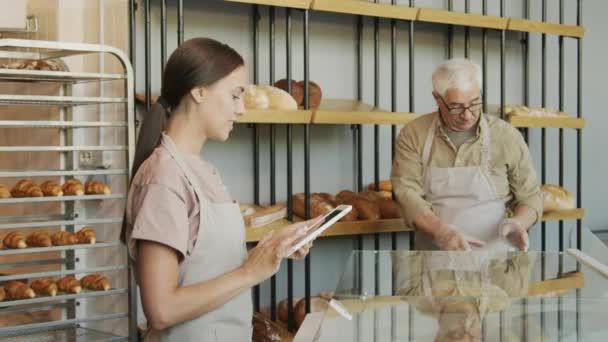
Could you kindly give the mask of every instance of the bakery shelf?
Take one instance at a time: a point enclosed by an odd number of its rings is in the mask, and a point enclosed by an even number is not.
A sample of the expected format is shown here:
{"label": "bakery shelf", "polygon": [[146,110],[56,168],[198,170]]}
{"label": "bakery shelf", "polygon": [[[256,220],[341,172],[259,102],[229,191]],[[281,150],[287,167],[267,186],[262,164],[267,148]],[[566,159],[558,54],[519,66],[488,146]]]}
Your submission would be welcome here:
{"label": "bakery shelf", "polygon": [[224,0],[230,2],[234,2],[250,4],[271,6],[284,7],[302,9],[309,9],[311,4],[311,0]]}
{"label": "bakery shelf", "polygon": [[90,329],[78,327],[69,327],[71,328],[57,329],[42,331],[22,333],[11,337],[3,337],[2,342],[47,342],[54,341],[77,342],[83,341],[92,342],[111,342],[128,341],[128,338],[114,335]]}
{"label": "bakery shelf", "polygon": [[314,110],[312,121],[315,124],[390,124],[401,125],[409,123],[417,116],[411,113],[404,113],[388,112],[383,110],[356,100],[335,100],[329,99],[323,100],[319,108]]}
{"label": "bakery shelf", "polygon": [[128,146],[117,145],[115,146],[0,146],[0,152],[63,152],[86,151],[128,151]]}
{"label": "bakery shelf", "polygon": [[547,213],[543,215],[542,220],[543,222],[552,221],[556,221],[575,220],[584,219],[585,213],[585,209],[572,209],[568,210],[565,210]]}
{"label": "bakery shelf", "polygon": [[0,282],[15,280],[36,278],[55,277],[61,277],[69,275],[82,274],[93,274],[100,273],[121,271],[127,269],[127,265],[121,265],[117,266],[108,266],[102,267],[84,268],[76,270],[69,270],[55,271],[41,272],[22,274],[16,274],[12,275],[0,276]]}
{"label": "bakery shelf", "polygon": [[515,18],[510,18],[507,29],[513,31],[530,32],[541,33],[579,38],[585,37],[585,27],[548,23],[537,21],[533,21]]}
{"label": "bakery shelf", "polygon": [[109,248],[121,246],[119,241],[106,243],[102,242],[98,242],[94,244],[81,244],[65,246],[39,247],[28,248],[20,249],[0,249],[0,256],[23,254],[43,253],[48,252],[55,252],[73,250],[79,249],[80,250],[88,249]]}
{"label": "bakery shelf", "polygon": [[46,303],[71,300],[85,298],[91,298],[124,294],[128,293],[128,289],[122,288],[120,289],[111,289],[107,291],[98,291],[84,290],[78,294],[65,294],[53,296],[47,296],[37,297],[32,299],[22,300],[12,300],[0,302],[0,308],[16,306],[17,305],[25,305]]}
{"label": "bakery shelf", "polygon": [[311,7],[314,10],[331,12],[349,14],[406,20],[415,20],[417,16],[419,9],[400,5],[383,4],[366,1],[356,0],[313,0]]}
{"label": "bakery shelf", "polygon": [[100,122],[92,121],[94,122],[78,121],[48,121],[28,120],[24,121],[8,120],[0,120],[0,128],[89,128],[112,127],[128,127],[128,124],[125,122]]}
{"label": "bakery shelf", "polygon": [[19,177],[44,177],[65,176],[69,176],[104,175],[126,175],[128,170],[122,169],[97,169],[95,170],[54,170],[32,171],[0,171],[0,178]]}
{"label": "bakery shelf", "polygon": [[313,112],[309,110],[295,110],[291,111],[271,110],[249,110],[237,120],[240,123],[247,123],[290,124],[308,124],[312,121]]}
{"label": "bakery shelf", "polygon": [[[128,313],[112,313],[85,318],[73,319],[65,319],[58,321],[36,323],[0,328],[0,336],[3,342],[14,341],[33,342],[32,338],[48,332],[58,332],[63,336],[67,336],[67,338],[44,340],[42,341],[63,341],[76,342],[85,341],[104,342],[127,341],[128,338],[88,329],[81,328],[77,325],[84,323],[119,319],[128,317]],[[84,338],[76,340],[71,339],[74,333],[78,333]],[[83,329],[90,333],[90,336],[84,335]],[[15,340],[8,340],[8,336],[14,336]]]}
{"label": "bakery shelf", "polygon": [[417,20],[423,22],[457,25],[471,27],[475,27],[492,29],[503,30],[507,29],[509,19],[508,18],[467,13],[434,9],[422,8],[418,14]]}
{"label": "bakery shelf", "polygon": [[[62,42],[39,40],[9,39],[2,39],[0,42],[0,58],[32,59],[36,60],[51,59],[77,55],[98,54],[109,54],[113,55],[122,62],[126,71],[130,75],[129,82],[131,85],[130,89],[133,89],[132,75],[133,73],[128,56],[118,49],[110,46],[91,44]],[[28,51],[23,51],[24,47]]]}
{"label": "bakery shelf", "polygon": [[0,230],[12,229],[31,228],[52,227],[68,225],[84,225],[107,224],[115,224],[122,223],[123,219],[118,217],[116,218],[92,219],[74,220],[47,221],[38,222],[18,223],[4,224],[0,224]]}
{"label": "bakery shelf", "polygon": [[62,96],[49,96],[27,95],[10,95],[2,94],[0,97],[0,104],[9,105],[45,106],[61,106],[65,107],[72,106],[88,105],[111,104],[122,104],[127,103],[127,98],[93,97],[84,97]]}
{"label": "bakery shelf", "polygon": [[89,82],[105,81],[124,80],[126,76],[119,74],[89,73],[83,73],[60,71],[23,70],[17,69],[0,69],[0,81],[38,82],[76,83]]}
{"label": "bakery shelf", "polygon": [[[343,222],[339,222],[326,231],[321,234],[321,237],[349,236],[356,235],[360,235],[380,233],[403,232],[411,231],[412,229],[407,227],[402,219],[391,219],[389,220],[361,221]],[[270,231],[283,228],[291,224],[288,220],[280,220],[266,226],[257,228],[247,228],[247,242],[255,242],[259,240]]]}
{"label": "bakery shelf", "polygon": [[582,129],[585,127],[586,123],[585,119],[581,118],[561,116],[557,117],[542,117],[509,115],[507,121],[516,127],[539,128],[563,128]]}
{"label": "bakery shelf", "polygon": [[51,202],[63,202],[76,201],[99,200],[106,200],[125,199],[127,194],[110,194],[108,195],[93,195],[71,196],[58,196],[39,197],[17,198],[12,198],[0,199],[0,204],[32,203]]}

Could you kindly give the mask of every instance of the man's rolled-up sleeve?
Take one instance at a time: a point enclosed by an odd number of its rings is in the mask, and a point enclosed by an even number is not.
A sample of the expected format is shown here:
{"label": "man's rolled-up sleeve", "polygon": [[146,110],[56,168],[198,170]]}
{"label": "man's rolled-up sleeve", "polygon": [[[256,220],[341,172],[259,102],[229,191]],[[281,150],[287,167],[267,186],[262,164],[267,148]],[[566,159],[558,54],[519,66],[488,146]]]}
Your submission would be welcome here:
{"label": "man's rolled-up sleeve", "polygon": [[510,189],[513,195],[512,207],[515,208],[521,205],[525,205],[533,209],[537,214],[537,221],[542,217],[543,211],[543,199],[537,175],[533,165],[529,150],[521,134],[513,128],[514,141],[513,146],[514,153],[511,160],[508,165],[508,177]]}
{"label": "man's rolled-up sleeve", "polygon": [[419,140],[411,126],[406,126],[401,131],[395,144],[395,156],[392,168],[391,177],[391,181],[396,198],[400,205],[402,214],[405,221],[408,226],[415,228],[414,222],[418,214],[431,209],[431,204],[424,199],[423,178],[421,151]]}

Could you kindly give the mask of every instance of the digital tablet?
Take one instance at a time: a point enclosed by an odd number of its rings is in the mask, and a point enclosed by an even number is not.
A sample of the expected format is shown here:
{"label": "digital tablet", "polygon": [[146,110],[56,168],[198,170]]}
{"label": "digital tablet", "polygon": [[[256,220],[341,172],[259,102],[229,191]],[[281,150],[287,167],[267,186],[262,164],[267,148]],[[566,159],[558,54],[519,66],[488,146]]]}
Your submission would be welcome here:
{"label": "digital tablet", "polygon": [[320,223],[316,223],[316,228],[313,228],[306,232],[306,235],[295,241],[294,245],[293,245],[288,254],[288,257],[296,251],[315,239],[324,231],[350,212],[352,209],[352,205],[340,205],[319,219]]}

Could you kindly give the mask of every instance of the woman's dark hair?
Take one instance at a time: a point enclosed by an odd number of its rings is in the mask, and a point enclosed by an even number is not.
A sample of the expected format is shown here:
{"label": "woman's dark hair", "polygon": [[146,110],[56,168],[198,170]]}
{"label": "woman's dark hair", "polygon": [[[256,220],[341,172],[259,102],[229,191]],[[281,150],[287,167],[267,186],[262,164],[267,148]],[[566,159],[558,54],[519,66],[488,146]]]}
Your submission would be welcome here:
{"label": "woman's dark hair", "polygon": [[[132,177],[134,177],[142,163],[149,157],[160,142],[161,133],[165,130],[167,121],[173,108],[177,107],[184,97],[188,95],[193,88],[210,86],[229,75],[238,68],[244,65],[244,61],[241,55],[228,45],[209,38],[193,38],[180,45],[171,55],[164,69],[161,92],[159,99],[145,116],[138,137],[132,172]],[[125,243],[125,221],[122,228],[121,238]]]}

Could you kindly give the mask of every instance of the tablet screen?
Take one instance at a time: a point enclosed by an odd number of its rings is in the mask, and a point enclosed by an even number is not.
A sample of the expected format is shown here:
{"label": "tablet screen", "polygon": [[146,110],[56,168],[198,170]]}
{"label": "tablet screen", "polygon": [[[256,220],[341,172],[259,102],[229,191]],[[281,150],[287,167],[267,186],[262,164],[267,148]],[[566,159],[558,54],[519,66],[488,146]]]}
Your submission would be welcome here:
{"label": "tablet screen", "polygon": [[329,221],[344,211],[342,210],[334,209],[334,210],[321,219],[320,218],[320,223],[317,224],[314,228],[307,231],[306,235],[296,240],[292,245],[296,245],[306,238],[308,236],[312,234],[318,230],[324,227]]}

